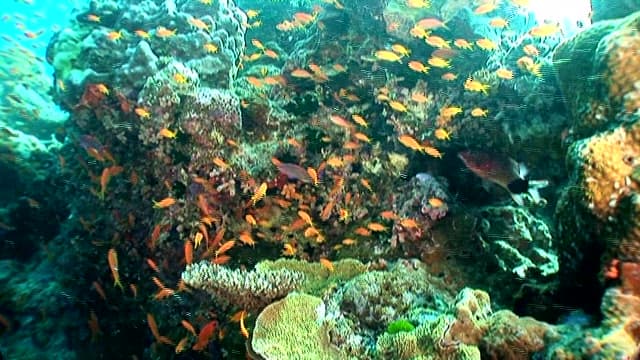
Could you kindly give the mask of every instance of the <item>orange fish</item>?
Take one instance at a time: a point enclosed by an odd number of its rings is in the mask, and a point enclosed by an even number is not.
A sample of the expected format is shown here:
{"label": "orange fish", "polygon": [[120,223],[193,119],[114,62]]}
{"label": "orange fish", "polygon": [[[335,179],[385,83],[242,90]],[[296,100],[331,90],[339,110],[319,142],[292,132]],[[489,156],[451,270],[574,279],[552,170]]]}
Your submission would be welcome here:
{"label": "orange fish", "polygon": [[181,325],[195,337],[197,337],[197,334],[193,325],[186,320],[183,319],[181,322]]}
{"label": "orange fish", "polygon": [[159,273],[160,273],[160,270],[158,266],[152,259],[148,258],[147,257],[146,261],[149,266],[154,272]]}
{"label": "orange fish", "polygon": [[193,244],[190,240],[186,240],[184,247],[184,250],[185,262],[187,265],[192,264],[193,260]]}
{"label": "orange fish", "polygon": [[170,30],[162,26],[159,26],[156,30],[155,35],[158,37],[163,38],[167,38],[175,35],[176,34],[176,30]]}
{"label": "orange fish", "polygon": [[118,262],[117,253],[115,249],[111,248],[108,252],[108,261],[111,272],[114,279],[114,286],[119,286],[123,292],[123,286],[120,281],[119,275]]}
{"label": "orange fish", "polygon": [[418,151],[422,151],[423,149],[422,145],[412,136],[407,134],[399,135],[398,139],[402,145],[403,145],[413,150]]}
{"label": "orange fish", "polygon": [[298,216],[306,223],[311,226],[313,226],[313,224],[312,219],[310,215],[304,211],[300,210],[299,212],[298,210]]}
{"label": "orange fish", "polygon": [[239,234],[238,238],[240,241],[241,242],[246,245],[253,246],[255,245],[255,242],[249,231],[243,231]]}
{"label": "orange fish", "polygon": [[217,257],[225,253],[229,250],[234,247],[235,243],[235,241],[233,240],[229,240],[221,245],[215,252],[215,257]]}
{"label": "orange fish", "polygon": [[100,181],[101,189],[100,194],[100,198],[103,199],[106,191],[107,186],[112,176],[119,174],[123,171],[123,167],[119,166],[110,166],[112,167],[105,168],[102,173]]}
{"label": "orange fish", "polygon": [[247,339],[249,338],[249,333],[246,327],[245,328],[244,320],[246,313],[247,312],[243,310],[241,314],[239,323],[240,325],[240,331],[243,337]]}
{"label": "orange fish", "polygon": [[332,272],[335,270],[332,262],[326,258],[320,258],[319,260],[320,264],[330,272]]}
{"label": "orange fish", "polygon": [[217,326],[217,321],[213,320],[205,325],[199,332],[197,342],[193,345],[192,349],[196,351],[200,351],[204,350],[212,339]]}
{"label": "orange fish", "polygon": [[153,201],[153,208],[166,208],[171,206],[175,204],[176,202],[176,200],[170,196],[159,201]]}
{"label": "orange fish", "polygon": [[379,223],[372,222],[367,224],[367,228],[372,231],[376,232],[380,232],[388,230],[387,229],[385,226]]}
{"label": "orange fish", "polygon": [[152,333],[152,334],[156,340],[158,342],[170,345],[176,345],[169,338],[160,335],[157,324],[155,320],[155,319],[151,313],[147,313],[147,319],[148,325]]}

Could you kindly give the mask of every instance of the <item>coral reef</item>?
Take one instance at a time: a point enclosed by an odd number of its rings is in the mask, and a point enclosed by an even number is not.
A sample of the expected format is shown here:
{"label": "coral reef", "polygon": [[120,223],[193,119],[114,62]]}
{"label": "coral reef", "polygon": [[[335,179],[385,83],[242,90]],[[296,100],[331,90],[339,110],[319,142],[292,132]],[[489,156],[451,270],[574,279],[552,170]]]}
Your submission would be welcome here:
{"label": "coral reef", "polygon": [[509,206],[484,207],[480,213],[481,218],[478,230],[478,234],[487,254],[494,257],[502,271],[515,274],[521,279],[526,277],[537,276],[547,277],[558,272],[559,266],[551,231],[545,222],[537,218],[528,209]]}
{"label": "coral reef", "polygon": [[[557,25],[537,23],[533,13],[517,3],[437,0],[248,2],[241,8],[232,0],[95,0],[79,6],[68,24],[50,40],[46,60],[54,67],[54,83],[42,85],[70,115],[54,141],[33,142],[4,126],[1,152],[13,175],[20,155],[29,161],[47,152],[47,166],[57,171],[50,183],[36,170],[33,183],[54,194],[39,211],[39,200],[6,192],[0,194],[18,204],[0,211],[0,238],[15,239],[16,232],[45,221],[64,223],[50,242],[36,243],[29,237],[24,254],[37,248],[67,269],[59,279],[76,311],[83,311],[82,329],[73,328],[86,354],[98,348],[104,358],[236,358],[246,351],[255,358],[474,359],[529,358],[558,350],[580,357],[587,351],[558,341],[557,331],[578,343],[585,334],[602,343],[614,343],[612,354],[625,353],[638,337],[634,306],[638,289],[638,181],[635,77],[618,73],[635,74],[635,18],[599,25],[564,44],[556,54],[559,83],[568,94],[570,123],[550,67],[552,51],[565,35]],[[557,208],[561,236],[555,236],[547,209],[507,206],[508,197],[480,190],[480,179],[462,170],[456,153],[478,149],[527,163],[533,169],[530,178],[564,182],[563,147],[572,142],[567,159],[573,177]],[[554,326],[512,313],[529,314],[536,305],[549,321],[556,320],[549,308],[568,300],[551,298],[558,265],[556,241],[562,241],[563,276],[575,275],[589,244],[598,243],[605,284],[613,287],[602,303],[603,322],[589,329]],[[7,96],[11,105],[28,92],[16,85]],[[562,60],[596,62],[584,70],[565,65]],[[21,321],[31,304],[12,317]],[[10,334],[13,340],[25,333],[21,330]],[[578,236],[585,229],[591,238]]]}
{"label": "coral reef", "polygon": [[[266,307],[258,317],[251,339],[251,350],[265,359],[288,358],[305,358],[301,351],[312,353],[317,357],[375,359],[395,358],[400,359],[480,359],[482,354],[491,358],[525,358],[543,350],[546,345],[558,340],[558,335],[552,326],[529,318],[520,318],[509,311],[492,312],[488,295],[481,290],[464,289],[454,298],[443,293],[442,284],[427,275],[419,262],[400,261],[386,270],[376,270],[364,273],[325,291],[321,298],[301,293],[292,293],[285,298]],[[386,327],[398,323],[398,319],[409,324],[400,331],[386,331]]]}

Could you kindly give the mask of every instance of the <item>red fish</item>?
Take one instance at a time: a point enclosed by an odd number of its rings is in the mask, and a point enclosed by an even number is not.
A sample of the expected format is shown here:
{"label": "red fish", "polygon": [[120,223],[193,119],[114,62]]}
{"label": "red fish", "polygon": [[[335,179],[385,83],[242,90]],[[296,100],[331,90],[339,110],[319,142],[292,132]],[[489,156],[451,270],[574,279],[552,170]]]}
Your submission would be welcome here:
{"label": "red fish", "polygon": [[296,179],[301,181],[305,183],[313,183],[313,179],[310,176],[305,168],[296,164],[290,163],[284,163],[280,162],[275,165],[281,173],[285,175],[290,179]]}
{"label": "red fish", "polygon": [[509,191],[515,202],[522,206],[523,201],[520,195],[528,192],[533,198],[536,203],[542,200],[539,195],[537,190],[548,185],[548,181],[531,181],[525,178],[527,174],[527,170],[523,165],[504,155],[477,151],[462,151],[457,156],[462,160],[466,167],[479,177],[494,183]]}

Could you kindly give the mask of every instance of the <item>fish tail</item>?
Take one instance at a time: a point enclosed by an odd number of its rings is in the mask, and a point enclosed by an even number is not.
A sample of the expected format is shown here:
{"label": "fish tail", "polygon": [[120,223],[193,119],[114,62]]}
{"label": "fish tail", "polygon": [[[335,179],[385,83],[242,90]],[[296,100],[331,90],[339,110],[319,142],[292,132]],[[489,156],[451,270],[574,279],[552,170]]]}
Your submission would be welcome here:
{"label": "fish tail", "polygon": [[114,281],[114,287],[116,286],[120,288],[122,292],[123,290],[124,292],[124,290],[123,286],[119,278],[115,278]]}

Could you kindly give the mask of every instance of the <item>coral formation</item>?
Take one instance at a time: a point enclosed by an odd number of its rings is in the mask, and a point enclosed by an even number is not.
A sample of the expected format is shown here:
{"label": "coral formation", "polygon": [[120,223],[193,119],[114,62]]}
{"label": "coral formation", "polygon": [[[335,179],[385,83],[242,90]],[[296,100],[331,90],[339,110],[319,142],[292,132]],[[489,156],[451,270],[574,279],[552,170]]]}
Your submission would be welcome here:
{"label": "coral formation", "polygon": [[546,277],[557,273],[559,266],[551,231],[545,222],[537,218],[528,210],[524,208],[509,206],[494,206],[482,208],[481,217],[478,233],[486,252],[495,258],[503,271],[516,274],[520,279],[534,275],[539,275]]}
{"label": "coral formation", "polygon": [[327,331],[328,321],[325,305],[321,298],[301,293],[292,293],[285,298],[269,305],[258,315],[251,340],[251,350],[266,360],[285,359],[318,359],[322,358],[341,359],[346,359],[331,343]]}
{"label": "coral formation", "polygon": [[251,272],[243,271],[234,271],[222,266],[203,261],[195,264],[189,265],[182,274],[183,281],[188,285],[198,289],[204,290],[213,296],[213,301],[224,306],[237,306],[250,311],[258,311],[276,300],[285,296],[290,292],[299,288],[304,279],[304,275],[298,272],[285,269],[272,270],[258,269]]}

